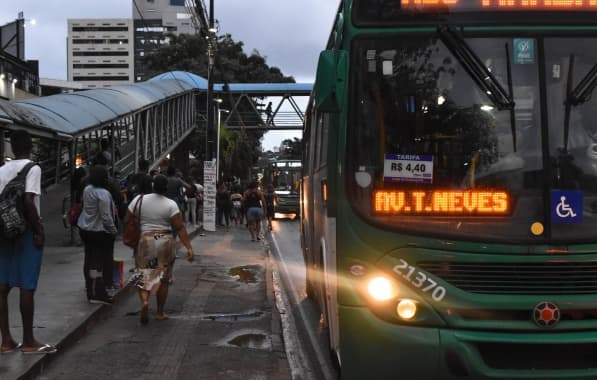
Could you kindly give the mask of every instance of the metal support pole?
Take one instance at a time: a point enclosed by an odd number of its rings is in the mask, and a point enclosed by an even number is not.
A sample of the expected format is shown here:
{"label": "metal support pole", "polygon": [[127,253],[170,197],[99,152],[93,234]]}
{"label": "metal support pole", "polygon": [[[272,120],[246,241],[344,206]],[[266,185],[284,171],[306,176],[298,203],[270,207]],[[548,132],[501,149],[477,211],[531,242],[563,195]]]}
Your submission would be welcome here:
{"label": "metal support pole", "polygon": [[220,131],[221,125],[220,127],[221,120],[220,103],[216,101],[217,123],[217,131],[216,152],[216,181],[219,182],[220,178]]}
{"label": "metal support pole", "polygon": [[206,135],[205,160],[207,161],[213,159],[214,150],[213,147],[213,142],[209,137],[213,136],[214,120],[213,97],[213,69],[215,58],[215,42],[214,23],[214,0],[210,0],[209,30],[207,34],[208,44],[208,75],[207,104],[207,118]]}

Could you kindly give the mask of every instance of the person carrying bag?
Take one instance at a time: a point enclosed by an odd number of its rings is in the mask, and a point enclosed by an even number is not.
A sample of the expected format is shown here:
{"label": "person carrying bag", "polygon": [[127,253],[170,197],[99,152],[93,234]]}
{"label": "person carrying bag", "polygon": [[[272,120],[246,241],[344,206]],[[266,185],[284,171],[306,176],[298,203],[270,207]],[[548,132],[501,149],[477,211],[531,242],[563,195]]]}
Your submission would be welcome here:
{"label": "person carrying bag", "polygon": [[133,248],[137,247],[140,239],[141,233],[140,223],[141,215],[141,208],[143,200],[144,194],[142,194],[137,197],[138,198],[134,206],[133,211],[130,215],[125,221],[124,229],[123,234],[123,243],[129,247]]}

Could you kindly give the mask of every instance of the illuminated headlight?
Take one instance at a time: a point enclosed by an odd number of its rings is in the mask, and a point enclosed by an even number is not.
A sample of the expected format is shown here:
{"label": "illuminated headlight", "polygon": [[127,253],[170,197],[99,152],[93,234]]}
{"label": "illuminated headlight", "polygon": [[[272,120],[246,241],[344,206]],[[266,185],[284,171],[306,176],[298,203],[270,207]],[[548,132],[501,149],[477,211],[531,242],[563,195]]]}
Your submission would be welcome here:
{"label": "illuminated headlight", "polygon": [[396,290],[391,281],[384,277],[375,277],[369,281],[367,289],[370,296],[374,299],[378,301],[385,301],[390,299],[396,295]]}
{"label": "illuminated headlight", "polygon": [[417,305],[415,301],[410,299],[403,299],[398,302],[397,308],[397,312],[398,316],[404,320],[409,320],[415,317],[417,310]]}

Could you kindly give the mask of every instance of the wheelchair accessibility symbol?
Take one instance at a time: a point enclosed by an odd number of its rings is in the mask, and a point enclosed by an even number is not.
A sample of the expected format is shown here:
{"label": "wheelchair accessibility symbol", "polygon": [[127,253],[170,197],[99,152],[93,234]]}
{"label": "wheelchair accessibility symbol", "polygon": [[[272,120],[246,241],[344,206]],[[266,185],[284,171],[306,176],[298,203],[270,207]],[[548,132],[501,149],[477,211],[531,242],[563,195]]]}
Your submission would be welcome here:
{"label": "wheelchair accessibility symbol", "polygon": [[551,196],[552,221],[556,223],[578,223],[582,222],[582,192],[576,191],[552,191]]}
{"label": "wheelchair accessibility symbol", "polygon": [[559,217],[563,218],[576,217],[576,214],[571,207],[566,201],[566,197],[562,195],[561,199],[560,197],[561,201],[556,207],[556,212]]}

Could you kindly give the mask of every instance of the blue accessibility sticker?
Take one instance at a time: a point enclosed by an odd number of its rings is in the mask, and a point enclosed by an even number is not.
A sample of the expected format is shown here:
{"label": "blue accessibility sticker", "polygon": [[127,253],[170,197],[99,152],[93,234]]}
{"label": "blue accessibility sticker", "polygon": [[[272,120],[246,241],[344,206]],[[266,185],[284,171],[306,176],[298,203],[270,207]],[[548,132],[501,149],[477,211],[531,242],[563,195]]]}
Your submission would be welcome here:
{"label": "blue accessibility sticker", "polygon": [[534,39],[530,38],[515,38],[513,42],[514,47],[513,51],[514,55],[514,62],[517,64],[533,64],[535,61],[535,50]]}
{"label": "blue accessibility sticker", "polygon": [[581,191],[571,191],[551,190],[551,212],[552,222],[557,223],[581,223],[583,214],[583,196]]}

